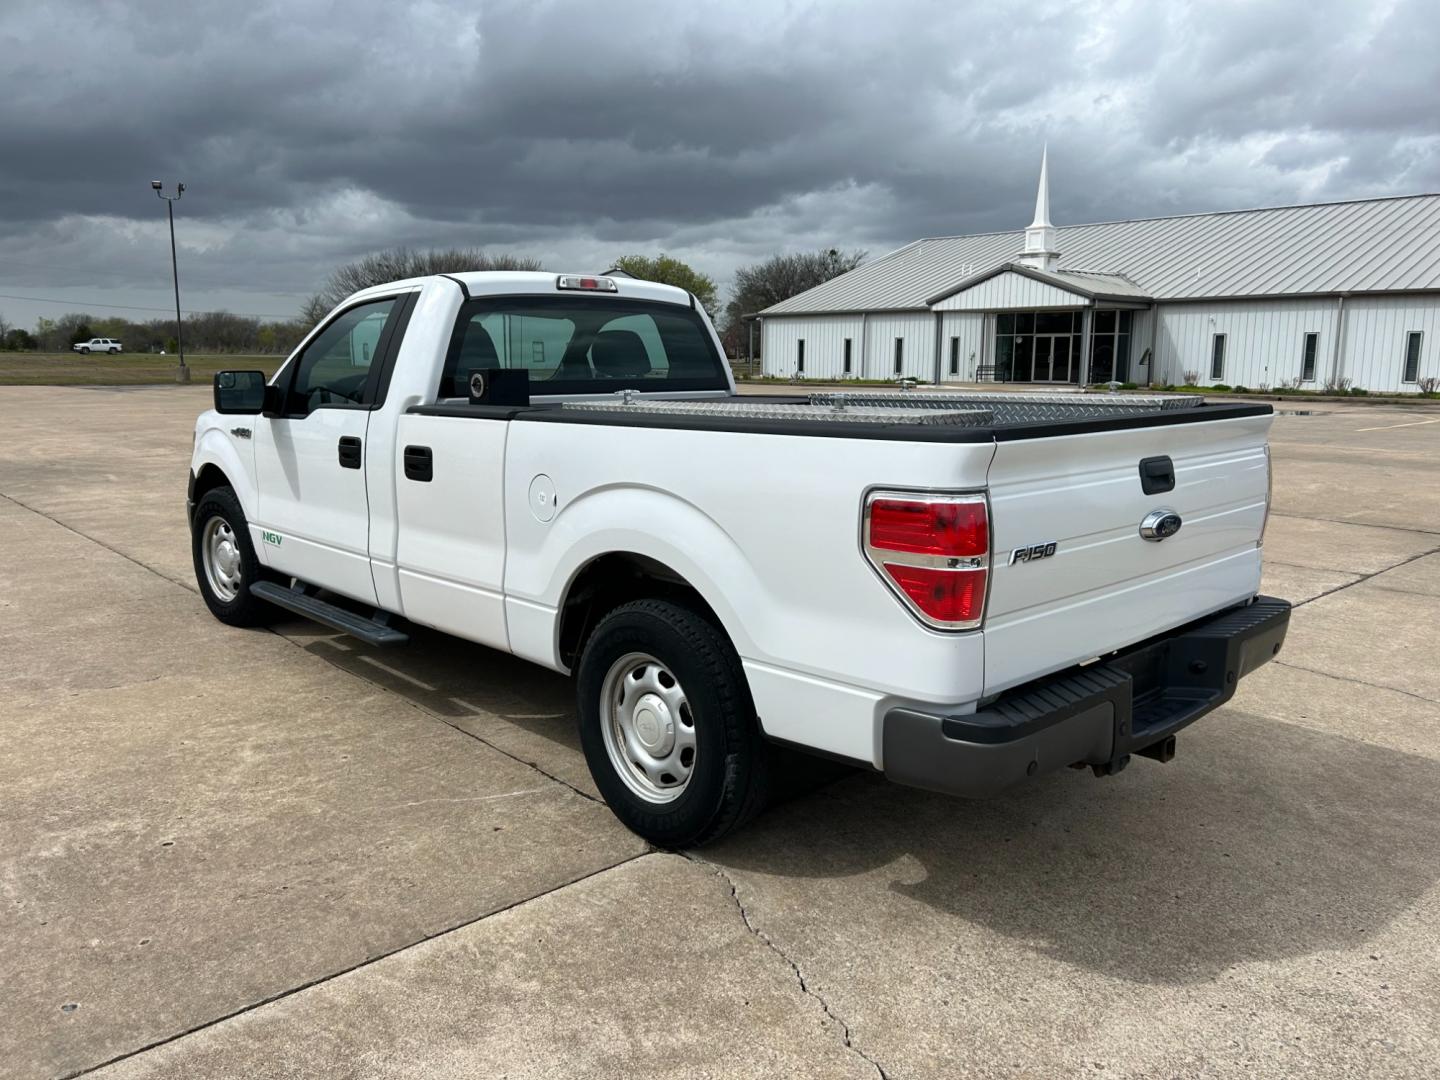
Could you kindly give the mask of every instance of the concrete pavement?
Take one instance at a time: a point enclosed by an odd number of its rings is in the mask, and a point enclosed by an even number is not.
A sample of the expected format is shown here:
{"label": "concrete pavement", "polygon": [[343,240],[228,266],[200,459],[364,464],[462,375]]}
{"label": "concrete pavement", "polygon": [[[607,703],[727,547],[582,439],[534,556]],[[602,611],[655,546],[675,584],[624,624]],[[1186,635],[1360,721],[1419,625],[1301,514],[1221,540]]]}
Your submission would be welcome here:
{"label": "concrete pavement", "polygon": [[213,622],[193,590],[182,504],[190,425],[208,392],[167,387],[129,391],[0,387],[0,1031],[0,1076],[1076,1076],[1430,1076],[1440,1048],[1433,1017],[1440,1014],[1440,620],[1440,427],[1417,409],[1330,406],[1276,419],[1276,503],[1266,544],[1267,588],[1301,603],[1282,657],[1246,681],[1232,704],[1185,732],[1174,764],[1143,762],[1104,782],[1070,771],[990,803],[962,803],[853,774],[778,807],[723,845],[682,856],[647,851],[596,802],[574,735],[566,681],[485,650],[424,633],[416,648],[382,654],[300,622],[246,633]]}

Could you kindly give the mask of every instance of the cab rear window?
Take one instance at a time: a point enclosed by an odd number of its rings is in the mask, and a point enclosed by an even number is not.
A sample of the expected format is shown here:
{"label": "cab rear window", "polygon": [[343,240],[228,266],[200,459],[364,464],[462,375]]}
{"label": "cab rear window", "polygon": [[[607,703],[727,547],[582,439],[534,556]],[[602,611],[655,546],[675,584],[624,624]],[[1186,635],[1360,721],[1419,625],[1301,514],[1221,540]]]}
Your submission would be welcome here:
{"label": "cab rear window", "polygon": [[464,304],[452,335],[438,393],[441,398],[467,397],[470,376],[473,371],[498,368],[528,370],[533,394],[601,393],[630,388],[645,390],[703,390],[728,388],[723,362],[700,316],[692,309],[676,305],[613,297],[484,297]]}

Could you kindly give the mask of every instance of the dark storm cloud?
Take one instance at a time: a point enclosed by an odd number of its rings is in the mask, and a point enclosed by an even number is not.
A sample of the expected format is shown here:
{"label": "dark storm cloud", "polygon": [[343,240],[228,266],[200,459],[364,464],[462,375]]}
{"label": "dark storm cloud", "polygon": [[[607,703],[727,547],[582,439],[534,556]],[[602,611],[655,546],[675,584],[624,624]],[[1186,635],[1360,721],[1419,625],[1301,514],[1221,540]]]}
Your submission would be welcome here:
{"label": "dark storm cloud", "polygon": [[149,284],[156,264],[151,176],[186,179],[183,242],[191,280],[219,292],[307,292],[336,260],[385,244],[479,244],[537,254],[556,265],[593,266],[623,251],[668,249],[725,279],[737,264],[779,249],[833,244],[879,251],[920,236],[1019,227],[1027,222],[1040,143],[1050,140],[1057,223],[1440,188],[1440,30],[1426,3],[972,4],[933,2],[749,4],[613,3],[145,3],[7,4],[0,17],[0,241],[0,281],[8,291],[68,284],[99,291]]}

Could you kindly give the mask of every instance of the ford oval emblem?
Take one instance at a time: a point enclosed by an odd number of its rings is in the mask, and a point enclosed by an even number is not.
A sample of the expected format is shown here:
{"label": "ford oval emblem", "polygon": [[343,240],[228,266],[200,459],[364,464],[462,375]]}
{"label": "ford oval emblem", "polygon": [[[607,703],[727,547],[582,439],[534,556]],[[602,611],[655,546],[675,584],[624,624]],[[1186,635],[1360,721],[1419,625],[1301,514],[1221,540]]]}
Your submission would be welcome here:
{"label": "ford oval emblem", "polygon": [[1143,539],[1158,542],[1174,535],[1181,529],[1183,522],[1179,514],[1172,510],[1159,509],[1151,512],[1142,520],[1139,531]]}

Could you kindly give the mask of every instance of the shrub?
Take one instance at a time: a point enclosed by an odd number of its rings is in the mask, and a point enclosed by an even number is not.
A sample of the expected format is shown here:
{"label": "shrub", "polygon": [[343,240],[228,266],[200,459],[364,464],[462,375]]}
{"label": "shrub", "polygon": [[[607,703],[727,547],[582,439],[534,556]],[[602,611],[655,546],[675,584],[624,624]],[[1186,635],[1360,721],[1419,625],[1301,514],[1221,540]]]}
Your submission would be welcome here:
{"label": "shrub", "polygon": [[1350,388],[1352,380],[1348,377],[1332,378],[1325,381],[1324,390],[1329,393],[1336,393],[1343,394]]}
{"label": "shrub", "polygon": [[1185,386],[1197,386],[1199,379],[1198,372],[1194,370],[1185,370],[1182,376]]}
{"label": "shrub", "polygon": [[1417,383],[1419,392],[1424,395],[1434,395],[1440,388],[1440,378],[1431,376],[1419,379]]}
{"label": "shrub", "polygon": [[1230,392],[1233,388],[1227,384],[1216,384],[1208,388],[1208,389],[1215,392]]}
{"label": "shrub", "polygon": [[1237,384],[1231,388],[1234,393],[1247,393],[1252,392],[1246,386]]}
{"label": "shrub", "polygon": [[1360,387],[1351,387],[1347,392],[1352,396],[1368,396],[1369,392],[1367,389]]}

